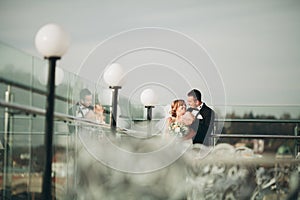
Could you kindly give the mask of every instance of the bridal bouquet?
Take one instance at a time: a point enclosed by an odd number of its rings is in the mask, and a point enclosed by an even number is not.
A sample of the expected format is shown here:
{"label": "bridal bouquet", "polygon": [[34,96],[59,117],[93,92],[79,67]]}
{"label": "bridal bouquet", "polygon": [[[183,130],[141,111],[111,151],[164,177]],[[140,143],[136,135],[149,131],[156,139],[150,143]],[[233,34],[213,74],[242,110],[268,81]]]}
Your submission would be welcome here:
{"label": "bridal bouquet", "polygon": [[180,122],[172,122],[169,127],[169,131],[171,135],[182,137],[186,135],[188,132],[188,127],[184,124]]}

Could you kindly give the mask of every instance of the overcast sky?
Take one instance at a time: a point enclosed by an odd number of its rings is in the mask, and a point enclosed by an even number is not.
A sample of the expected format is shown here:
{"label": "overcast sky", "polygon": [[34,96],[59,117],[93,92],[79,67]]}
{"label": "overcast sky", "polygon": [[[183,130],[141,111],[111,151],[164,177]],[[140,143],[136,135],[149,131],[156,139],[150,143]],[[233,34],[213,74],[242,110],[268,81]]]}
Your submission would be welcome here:
{"label": "overcast sky", "polygon": [[[24,1],[11,0],[7,1],[0,0],[0,41],[27,52],[35,56],[39,56],[34,46],[34,36],[40,27],[50,22],[58,23],[68,31],[71,37],[71,47],[61,61],[61,67],[69,71],[80,71],[80,66],[91,50],[97,45],[111,36],[130,29],[148,27],[159,27],[174,30],[184,34],[196,41],[204,47],[215,64],[224,85],[227,104],[239,104],[270,105],[277,104],[290,105],[299,104],[300,98],[300,1],[294,0],[260,0],[242,1],[238,0],[220,1],[181,1],[177,0],[157,1],[143,1],[139,0],[129,1],[37,1],[30,0]],[[204,96],[209,96],[208,92],[204,92]],[[198,87],[193,82],[192,87]]]}

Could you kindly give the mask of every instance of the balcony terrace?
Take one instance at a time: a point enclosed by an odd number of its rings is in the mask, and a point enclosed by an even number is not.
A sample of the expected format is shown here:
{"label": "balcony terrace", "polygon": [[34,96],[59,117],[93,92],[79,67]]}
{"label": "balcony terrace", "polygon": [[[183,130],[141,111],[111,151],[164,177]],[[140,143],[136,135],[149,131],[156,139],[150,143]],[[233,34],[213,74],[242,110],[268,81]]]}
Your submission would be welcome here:
{"label": "balcony terrace", "polygon": [[[118,129],[112,132],[110,125],[110,113],[112,105],[107,99],[106,88],[68,72],[62,70],[61,82],[56,88],[54,123],[54,134],[52,168],[52,189],[53,199],[210,199],[297,199],[300,187],[299,175],[300,163],[299,152],[300,138],[299,134],[300,112],[300,105],[289,106],[285,105],[212,105],[218,116],[215,120],[213,146],[193,145],[174,139],[167,141],[163,138],[160,128],[165,117],[165,105],[157,105],[153,110],[153,120],[147,120],[144,106],[121,95],[119,101]],[[2,44],[0,48],[0,89],[0,183],[2,199],[41,199],[43,166],[45,161],[44,132],[45,115],[46,87],[41,79],[45,62]],[[94,102],[98,98],[106,110],[105,124],[99,124],[91,120],[78,118],[68,115],[68,110],[76,101],[80,90],[85,87],[92,88]],[[75,132],[70,132],[69,126],[75,126]],[[227,113],[217,112],[225,107]],[[151,126],[151,135],[147,132]]]}

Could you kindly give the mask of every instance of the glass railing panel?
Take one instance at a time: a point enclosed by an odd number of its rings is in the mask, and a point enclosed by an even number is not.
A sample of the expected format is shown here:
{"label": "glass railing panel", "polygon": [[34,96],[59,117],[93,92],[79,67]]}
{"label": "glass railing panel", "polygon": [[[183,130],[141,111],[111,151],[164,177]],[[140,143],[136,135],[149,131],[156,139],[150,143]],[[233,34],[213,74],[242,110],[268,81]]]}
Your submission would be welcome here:
{"label": "glass railing panel", "polygon": [[41,175],[42,169],[40,166],[42,156],[36,156],[34,152],[41,152],[39,151],[35,151],[34,148],[37,144],[37,147],[41,142],[42,136],[41,132],[36,132],[33,128],[35,121],[36,117],[32,117],[29,115],[25,115],[20,114],[10,117],[9,125],[10,124],[8,132],[5,133],[6,137],[4,141],[8,146],[8,150],[3,152],[5,155],[3,161],[3,181],[1,187],[5,192],[4,197],[8,199],[14,198],[17,192],[17,194],[27,193],[31,188],[35,188],[35,192],[40,193],[40,188],[39,184],[41,180],[42,174]]}
{"label": "glass railing panel", "polygon": [[[9,132],[9,151],[7,151],[6,159],[4,159],[3,151],[0,156],[3,156],[3,162],[1,162],[1,169],[6,175],[5,183],[7,188],[9,188],[9,195],[20,189],[24,192],[30,191],[34,187],[36,192],[41,193],[41,182],[44,165],[44,151],[45,153],[44,144],[44,126],[43,126],[45,118],[40,116],[17,116],[10,120],[12,129]],[[53,141],[53,175],[53,184],[57,193],[61,196],[66,196],[68,191],[74,184],[72,177],[74,177],[74,158],[75,154],[74,145],[74,136],[70,138],[66,122],[56,121],[55,122]],[[3,186],[1,183],[1,189]]]}
{"label": "glass railing panel", "polygon": [[[27,87],[39,90],[39,92],[31,91],[32,90],[27,91],[17,87],[12,87],[11,92],[13,95],[13,102],[20,104],[41,108],[45,108],[45,98],[44,94],[39,94],[40,91],[45,94],[46,90],[48,68],[48,64],[47,60],[42,59],[30,56],[21,51],[20,51],[1,43],[0,46],[0,53],[1,57],[0,66],[1,78],[23,85]],[[74,74],[66,71],[61,68],[58,60],[57,64],[56,75],[56,95],[61,97],[63,97],[55,100],[55,112],[63,113],[67,113],[69,102],[67,100],[74,97],[74,94],[86,85],[89,85],[90,88],[95,88],[95,84],[90,81],[84,81]],[[7,84],[0,84],[1,90],[0,98],[5,99],[4,93],[7,89]]]}
{"label": "glass railing panel", "polygon": [[[0,199],[14,199],[26,194],[32,196],[22,197],[32,199],[41,197],[42,175],[44,165],[45,152],[44,147],[45,126],[44,128],[45,118],[42,116],[33,114],[16,109],[9,109],[9,130],[5,132],[4,126],[5,112],[5,107],[0,106],[0,155],[1,159],[0,164],[1,171],[0,184],[1,190]],[[44,93],[46,91],[45,80],[40,80],[44,72],[42,71],[47,65],[47,61],[30,56],[22,52],[0,43],[0,77],[22,86],[21,88],[14,86],[10,87],[11,98],[10,103],[16,103],[29,108],[37,108],[44,109],[46,100]],[[54,157],[53,164],[53,185],[55,189],[56,196],[66,197],[68,193],[68,188],[72,188],[74,184],[69,176],[74,177],[74,134],[70,137],[66,122],[54,121],[53,152]],[[79,80],[77,84],[81,82],[73,73],[64,72],[61,82],[56,88],[56,95],[66,99],[72,95],[73,90],[74,80]],[[60,98],[55,100],[56,105],[55,112],[67,114],[69,102]],[[5,101],[5,92],[8,88],[6,83],[0,82],[0,97],[1,101]]]}
{"label": "glass railing panel", "polygon": [[[33,67],[32,63],[33,59],[33,57],[26,54],[25,53],[1,43],[0,46],[0,55],[1,59],[0,63],[1,77],[14,81],[18,81],[17,82],[28,86],[32,84],[31,79],[31,74]],[[28,104],[29,102],[29,93],[27,92],[21,91],[15,88],[12,88],[12,92],[14,93],[14,101],[18,103]]]}

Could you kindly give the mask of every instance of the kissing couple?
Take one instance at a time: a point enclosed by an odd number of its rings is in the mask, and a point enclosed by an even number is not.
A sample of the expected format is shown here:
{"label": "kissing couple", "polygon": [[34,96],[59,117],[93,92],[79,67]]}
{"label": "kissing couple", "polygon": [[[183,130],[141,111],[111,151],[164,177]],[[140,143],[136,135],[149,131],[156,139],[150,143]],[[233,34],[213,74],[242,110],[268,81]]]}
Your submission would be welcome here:
{"label": "kissing couple", "polygon": [[177,99],[173,101],[171,105],[170,116],[167,120],[167,134],[174,135],[181,137],[185,140],[192,140],[193,144],[198,143],[206,145],[212,145],[212,133],[213,131],[215,114],[214,111],[203,102],[202,101],[202,96],[200,91],[196,89],[192,89],[187,95],[187,101],[188,107],[183,99]]}

